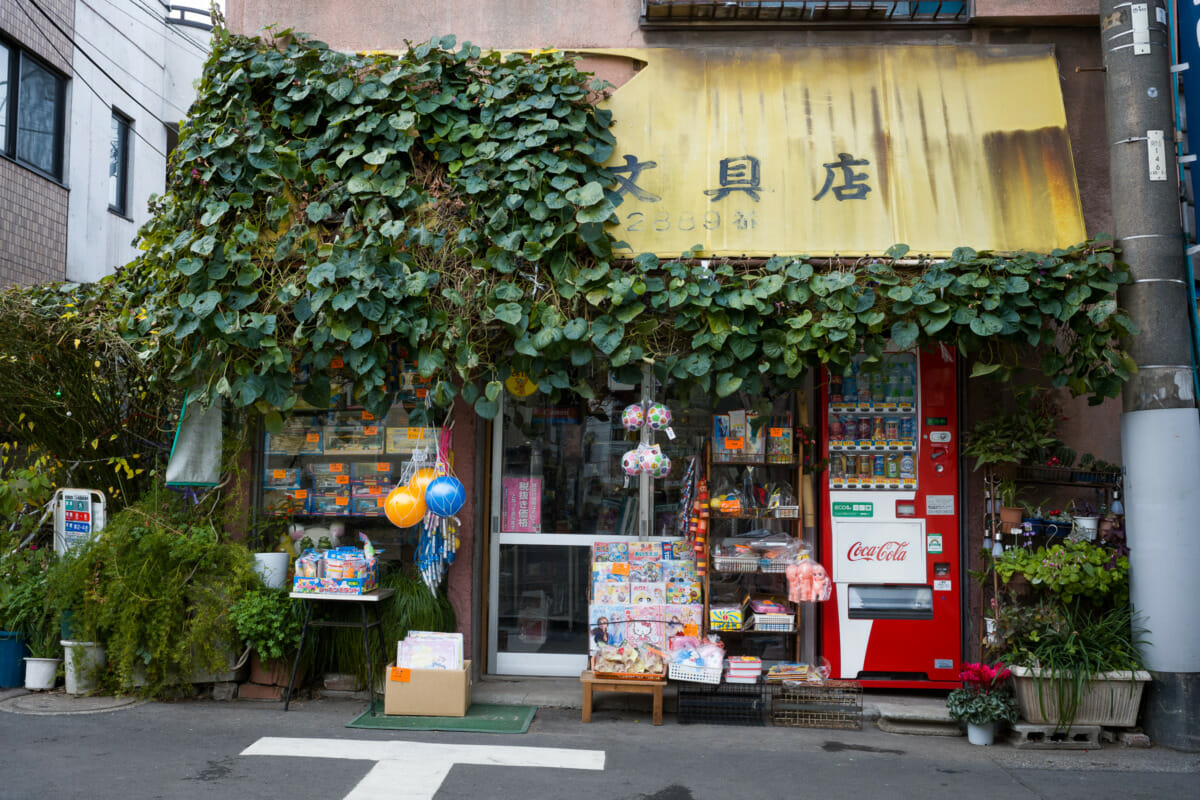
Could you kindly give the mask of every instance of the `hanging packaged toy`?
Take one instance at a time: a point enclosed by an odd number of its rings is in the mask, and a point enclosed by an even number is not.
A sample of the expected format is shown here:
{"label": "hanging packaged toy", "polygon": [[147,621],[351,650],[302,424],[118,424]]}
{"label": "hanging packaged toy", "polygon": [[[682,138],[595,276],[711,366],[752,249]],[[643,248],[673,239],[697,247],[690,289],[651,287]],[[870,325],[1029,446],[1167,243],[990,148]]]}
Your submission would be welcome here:
{"label": "hanging packaged toy", "polygon": [[646,423],[651,429],[656,431],[661,430],[665,432],[670,440],[674,440],[675,435],[671,427],[672,417],[672,413],[666,405],[659,403],[653,403],[646,411],[645,417]]}
{"label": "hanging packaged toy", "polygon": [[642,427],[645,421],[645,414],[642,406],[638,404],[631,404],[625,408],[622,414],[622,424],[626,430],[635,431]]}

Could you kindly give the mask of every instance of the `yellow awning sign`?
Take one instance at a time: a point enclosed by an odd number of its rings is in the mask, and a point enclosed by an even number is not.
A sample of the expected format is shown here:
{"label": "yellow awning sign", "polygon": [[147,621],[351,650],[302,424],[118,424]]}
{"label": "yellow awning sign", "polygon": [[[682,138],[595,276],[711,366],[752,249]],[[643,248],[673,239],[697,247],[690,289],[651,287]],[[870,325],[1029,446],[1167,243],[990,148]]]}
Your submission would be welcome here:
{"label": "yellow awning sign", "polygon": [[1048,250],[1077,243],[1086,238],[1055,58],[1050,46],[864,46],[846,47],[645,49],[602,52],[633,58],[647,65],[604,103],[613,113],[617,147],[607,164],[617,175],[618,223],[609,228],[629,255],[647,251],[673,258],[699,244],[703,256],[833,255],[880,254],[894,243],[907,243],[914,253],[947,254],[960,245],[982,250]]}

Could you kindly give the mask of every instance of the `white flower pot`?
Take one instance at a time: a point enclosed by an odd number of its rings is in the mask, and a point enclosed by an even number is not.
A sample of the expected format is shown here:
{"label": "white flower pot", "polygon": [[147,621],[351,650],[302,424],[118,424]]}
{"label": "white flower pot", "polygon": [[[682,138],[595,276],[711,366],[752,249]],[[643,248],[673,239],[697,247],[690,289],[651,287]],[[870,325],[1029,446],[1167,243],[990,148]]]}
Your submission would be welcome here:
{"label": "white flower pot", "polygon": [[289,557],[287,553],[279,552],[259,553],[254,554],[255,563],[254,568],[268,588],[284,588],[287,576],[289,564]]}
{"label": "white flower pot", "polygon": [[64,640],[60,643],[64,646],[66,656],[65,660],[66,692],[72,695],[89,694],[97,689],[96,673],[106,664],[106,653],[103,647],[96,643]]}
{"label": "white flower pot", "polygon": [[24,659],[26,668],[24,685],[27,690],[49,690],[55,688],[58,666],[62,660],[57,658],[39,658],[28,657]]}
{"label": "white flower pot", "polygon": [[995,726],[995,722],[990,722],[982,724],[978,724],[967,722],[967,731],[968,741],[973,745],[992,745],[994,742]]}

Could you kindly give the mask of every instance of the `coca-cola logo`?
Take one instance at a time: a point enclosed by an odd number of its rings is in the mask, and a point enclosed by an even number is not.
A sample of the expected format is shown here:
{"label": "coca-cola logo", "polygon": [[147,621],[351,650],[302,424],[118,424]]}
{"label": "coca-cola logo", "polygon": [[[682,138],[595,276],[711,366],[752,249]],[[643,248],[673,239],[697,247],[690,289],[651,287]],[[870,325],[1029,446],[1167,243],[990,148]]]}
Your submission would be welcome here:
{"label": "coca-cola logo", "polygon": [[876,545],[866,546],[863,542],[859,541],[850,546],[847,555],[847,559],[852,562],[857,561],[867,561],[890,562],[903,561],[907,559],[909,543],[892,540]]}

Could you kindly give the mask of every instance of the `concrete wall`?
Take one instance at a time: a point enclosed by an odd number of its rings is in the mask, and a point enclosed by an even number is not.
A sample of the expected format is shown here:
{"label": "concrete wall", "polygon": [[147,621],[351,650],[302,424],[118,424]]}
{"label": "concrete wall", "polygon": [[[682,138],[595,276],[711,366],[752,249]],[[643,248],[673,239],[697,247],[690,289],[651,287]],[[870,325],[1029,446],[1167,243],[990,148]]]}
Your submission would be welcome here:
{"label": "concrete wall", "polygon": [[[13,284],[27,285],[62,279],[65,275],[67,191],[65,185],[0,156],[0,288]],[[0,30],[26,50],[34,53],[65,75],[70,76],[73,47],[70,36],[74,23],[74,0],[48,0],[39,4],[67,34],[62,33],[28,3],[0,3]],[[71,98],[70,85],[67,96],[68,108]]]}
{"label": "concrete wall", "polygon": [[[75,83],[70,116],[70,140],[68,178],[70,190],[66,278],[91,283],[133,259],[137,252],[133,244],[138,228],[148,219],[147,200],[152,193],[161,194],[165,188],[167,137],[164,123],[178,124],[185,116],[195,93],[192,83],[199,78],[208,50],[208,32],[191,27],[169,25],[164,21],[166,9],[157,2],[131,3],[120,0],[91,0],[79,3],[76,19]],[[110,127],[113,109],[132,120],[129,144],[129,169],[127,214],[115,214],[108,205]]]}

